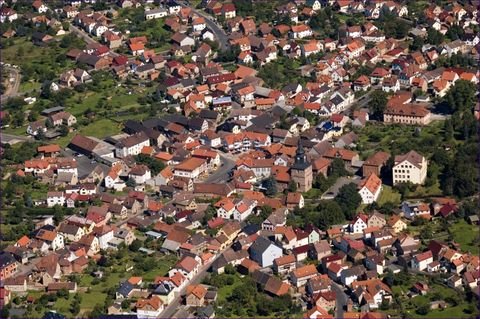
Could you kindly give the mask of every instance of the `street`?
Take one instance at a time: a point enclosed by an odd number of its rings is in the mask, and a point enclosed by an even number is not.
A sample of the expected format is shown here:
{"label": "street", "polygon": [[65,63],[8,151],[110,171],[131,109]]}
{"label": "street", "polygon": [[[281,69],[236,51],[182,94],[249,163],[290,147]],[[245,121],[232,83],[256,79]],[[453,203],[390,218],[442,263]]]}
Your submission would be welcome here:
{"label": "street", "polygon": [[235,161],[224,156],[225,155],[220,155],[221,160],[222,164],[216,171],[209,175],[205,182],[208,183],[226,183],[229,179],[229,174],[231,170],[235,167]]}
{"label": "street", "polygon": [[34,140],[33,137],[29,136],[22,136],[0,133],[0,142],[6,144],[8,144],[12,145],[17,143],[29,141],[33,141]]}
{"label": "street", "polygon": [[[98,41],[97,41],[90,36],[89,34],[77,27],[70,23],[70,30],[85,41],[87,44],[91,44],[98,43]],[[109,51],[111,56],[116,57],[120,56],[121,55],[117,53],[112,50]]]}
{"label": "street", "polygon": [[212,32],[215,36],[218,42],[219,42],[220,48],[223,51],[229,48],[228,39],[228,38],[226,34],[222,28],[220,27],[213,21],[211,16],[200,10],[196,9],[182,1],[178,1],[179,5],[183,7],[190,7],[194,13],[195,13],[203,17],[207,21],[205,21],[208,26]]}
{"label": "street", "polygon": [[185,306],[181,305],[182,296],[186,294],[186,287],[189,285],[193,285],[200,284],[206,276],[208,274],[208,270],[210,266],[218,257],[222,255],[224,251],[230,247],[227,247],[219,253],[217,255],[212,261],[207,264],[203,266],[196,276],[177,294],[175,298],[164,310],[161,314],[159,318],[185,318],[186,311]]}
{"label": "street", "polygon": [[334,282],[332,282],[332,287],[331,285],[332,290],[336,293],[336,303],[335,318],[343,318],[344,311],[347,304],[348,297],[344,291],[343,287]]}

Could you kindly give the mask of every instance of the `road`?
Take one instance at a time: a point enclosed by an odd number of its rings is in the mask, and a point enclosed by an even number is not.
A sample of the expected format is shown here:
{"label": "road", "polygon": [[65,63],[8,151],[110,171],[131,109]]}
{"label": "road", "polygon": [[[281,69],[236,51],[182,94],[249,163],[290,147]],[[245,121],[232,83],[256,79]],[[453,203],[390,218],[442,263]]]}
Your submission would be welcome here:
{"label": "road", "polygon": [[14,68],[7,67],[3,67],[3,71],[5,75],[6,72],[4,71],[8,70],[13,76],[15,80],[15,81],[12,85],[10,82],[4,95],[1,96],[1,100],[7,99],[11,97],[15,97],[19,95],[18,92],[21,81],[20,71],[18,69]]}
{"label": "road", "polygon": [[[92,38],[89,34],[77,27],[70,23],[70,30],[85,41],[88,44],[93,44],[97,43],[98,44],[99,42]],[[120,56],[121,55],[111,50],[110,51],[110,55],[114,57]]]}
{"label": "road", "polygon": [[207,183],[225,183],[228,181],[230,172],[235,166],[235,161],[226,157],[222,155],[220,155],[221,160],[222,164],[217,170],[210,175],[208,177],[205,181]]}
{"label": "road", "polygon": [[344,313],[347,303],[348,297],[344,291],[344,288],[338,284],[334,282],[332,282],[331,288],[336,294],[336,303],[335,318],[343,318]]}
{"label": "road", "polygon": [[209,15],[202,11],[194,8],[190,5],[182,1],[178,1],[179,5],[183,7],[190,7],[194,13],[205,18],[206,21],[205,21],[207,25],[212,32],[215,36],[219,44],[221,51],[227,50],[229,46],[228,37],[223,29],[213,21],[213,18]]}
{"label": "road", "polygon": [[174,300],[166,307],[159,317],[160,318],[185,318],[185,309],[181,304],[182,298],[186,293],[186,286],[200,284],[206,276],[208,272],[207,272],[211,264],[218,258],[222,255],[225,250],[229,248],[229,246],[223,250],[210,262],[203,266],[194,278],[190,281],[188,283],[176,296]]}
{"label": "road", "polygon": [[8,144],[12,145],[17,143],[29,141],[33,141],[33,137],[29,136],[22,136],[0,133],[0,142],[3,144]]}

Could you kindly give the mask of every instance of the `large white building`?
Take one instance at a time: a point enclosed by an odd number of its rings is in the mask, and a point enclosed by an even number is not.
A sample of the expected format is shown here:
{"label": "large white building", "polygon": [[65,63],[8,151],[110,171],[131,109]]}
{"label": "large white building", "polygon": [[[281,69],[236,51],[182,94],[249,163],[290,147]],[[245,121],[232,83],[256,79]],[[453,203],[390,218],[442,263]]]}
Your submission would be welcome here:
{"label": "large white building", "polygon": [[393,168],[393,185],[404,182],[410,182],[414,184],[424,184],[427,174],[427,166],[428,166],[426,158],[416,152],[413,150],[405,154],[395,156],[395,162]]}
{"label": "large white building", "polygon": [[116,157],[122,158],[130,155],[134,156],[140,154],[144,146],[150,146],[150,141],[147,135],[143,133],[138,133],[127,137],[119,141],[116,146],[115,151]]}

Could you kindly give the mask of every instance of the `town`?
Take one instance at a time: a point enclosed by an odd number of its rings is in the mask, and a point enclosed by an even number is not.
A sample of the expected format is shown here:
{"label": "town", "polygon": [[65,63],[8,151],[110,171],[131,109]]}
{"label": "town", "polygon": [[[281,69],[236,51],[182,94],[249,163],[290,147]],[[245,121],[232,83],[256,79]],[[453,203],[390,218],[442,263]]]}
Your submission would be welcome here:
{"label": "town", "polygon": [[61,0],[0,0],[1,65],[1,191],[0,318],[214,318],[245,317],[310,318],[473,318],[479,316],[480,281],[479,180],[477,161],[480,108],[477,97],[479,49],[478,0],[403,1],[363,0]]}

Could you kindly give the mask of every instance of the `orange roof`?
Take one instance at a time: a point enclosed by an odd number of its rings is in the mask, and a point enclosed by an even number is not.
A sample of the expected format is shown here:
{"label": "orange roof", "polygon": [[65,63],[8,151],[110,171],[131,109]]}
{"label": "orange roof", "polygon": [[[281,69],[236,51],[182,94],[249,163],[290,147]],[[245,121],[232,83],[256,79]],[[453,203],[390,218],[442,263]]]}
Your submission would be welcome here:
{"label": "orange roof", "polygon": [[189,295],[193,294],[196,298],[200,299],[204,298],[207,292],[207,289],[202,285],[188,285],[186,291],[187,295]]}
{"label": "orange roof", "polygon": [[296,261],[295,255],[291,254],[292,255],[287,255],[276,258],[274,261],[277,266],[280,266],[292,263],[295,263]]}
{"label": "orange roof", "polygon": [[61,150],[60,146],[57,144],[48,144],[50,145],[40,146],[37,148],[37,152],[42,153],[49,153],[60,152]]}
{"label": "orange roof", "polygon": [[216,202],[214,206],[218,208],[222,208],[226,210],[226,211],[230,211],[235,208],[235,206],[231,199],[227,197],[225,197]]}
{"label": "orange roof", "polygon": [[206,163],[206,160],[201,158],[193,157],[185,160],[179,164],[175,166],[175,170],[193,171],[202,165]]}
{"label": "orange roof", "polygon": [[160,152],[155,155],[156,158],[164,161],[168,161],[172,159],[173,157],[173,155],[167,152]]}
{"label": "orange roof", "polygon": [[382,186],[382,182],[378,176],[376,174],[372,173],[367,178],[362,180],[359,185],[359,189],[366,187],[370,193],[375,194],[380,187]]}
{"label": "orange roof", "polygon": [[142,278],[142,277],[135,276],[128,278],[128,282],[133,285],[137,285],[141,283],[143,279]]}
{"label": "orange roof", "polygon": [[30,241],[30,238],[27,236],[25,235],[21,237],[16,243],[16,245],[21,246],[19,247],[24,247],[28,245]]}
{"label": "orange roof", "polygon": [[131,51],[145,50],[144,49],[144,44],[142,43],[131,43],[129,46]]}
{"label": "orange roof", "polygon": [[310,264],[296,269],[293,272],[296,278],[300,278],[313,275],[318,274],[318,272],[315,266],[315,265]]}

